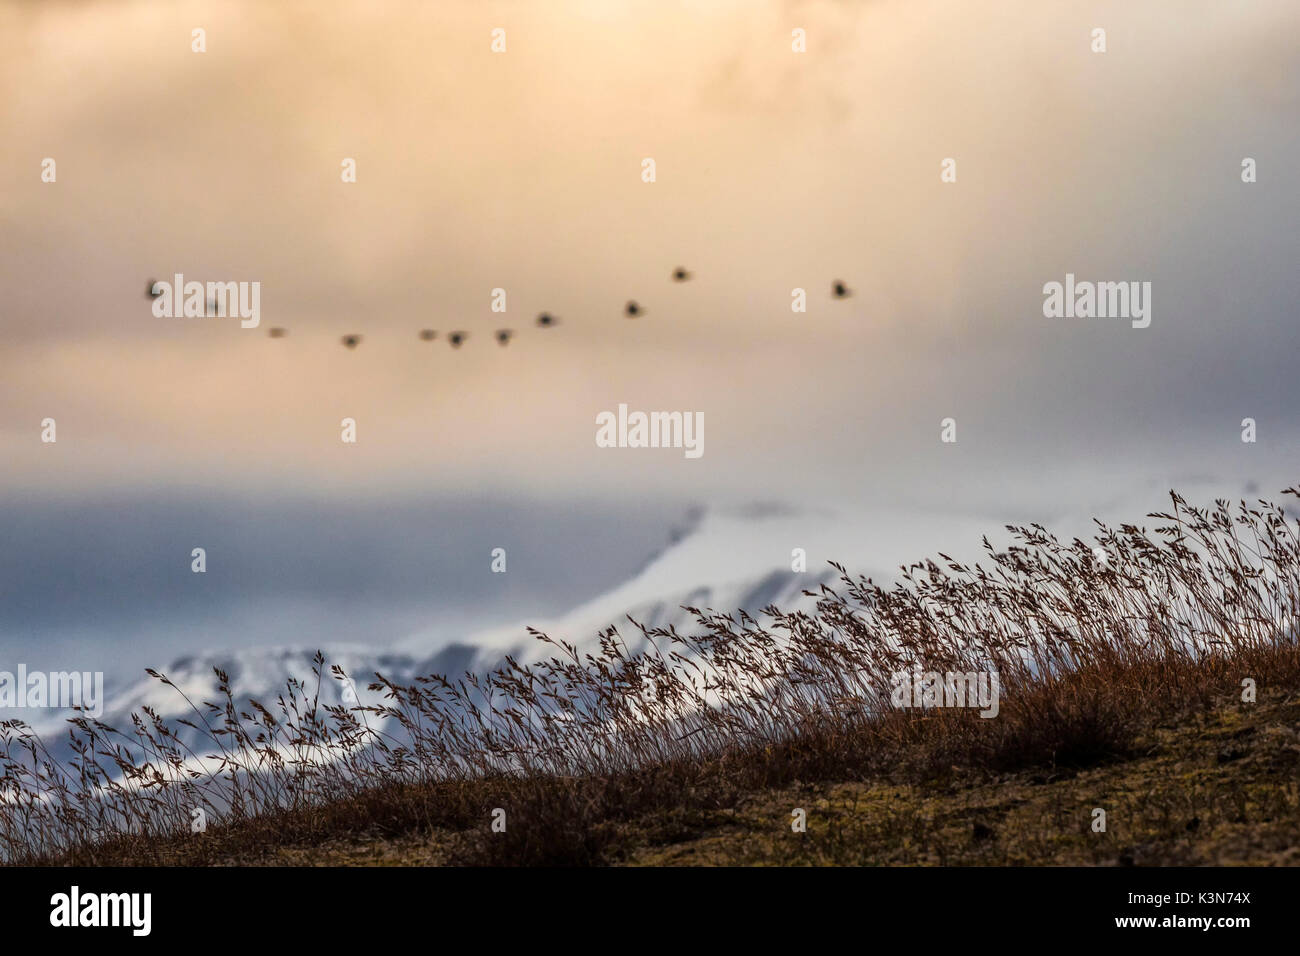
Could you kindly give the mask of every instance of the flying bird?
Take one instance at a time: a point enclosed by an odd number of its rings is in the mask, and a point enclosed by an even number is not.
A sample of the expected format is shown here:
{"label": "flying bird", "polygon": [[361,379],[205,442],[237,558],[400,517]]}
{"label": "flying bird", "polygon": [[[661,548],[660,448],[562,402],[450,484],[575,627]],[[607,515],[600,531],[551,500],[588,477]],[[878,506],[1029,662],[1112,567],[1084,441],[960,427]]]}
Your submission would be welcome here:
{"label": "flying bird", "polygon": [[272,327],[268,329],[268,333],[271,338],[283,338],[286,334],[286,329],[279,327]]}
{"label": "flying bird", "polygon": [[419,332],[419,338],[424,341],[433,341],[436,337],[436,331],[431,329],[424,329]]}
{"label": "flying bird", "polygon": [[344,346],[350,349],[354,349],[358,345],[361,340],[361,336],[357,334],[350,334],[342,337],[341,341]]}
{"label": "flying bird", "polygon": [[678,266],[674,271],[672,277],[675,282],[684,282],[691,278],[692,274],[683,267]]}
{"label": "flying bird", "polygon": [[834,297],[839,298],[844,298],[850,296],[851,292],[843,281],[837,280],[833,283],[832,289]]}
{"label": "flying bird", "polygon": [[634,318],[644,313],[643,308],[634,300],[629,300],[625,307],[625,314],[629,317]]}
{"label": "flying bird", "polygon": [[546,312],[542,312],[537,317],[536,324],[541,327],[551,327],[558,323],[558,320],[550,314]]}
{"label": "flying bird", "polygon": [[495,333],[498,343],[502,346],[507,345],[513,334],[512,330],[506,329],[500,329]]}
{"label": "flying bird", "polygon": [[459,348],[463,342],[467,339],[469,333],[462,331],[453,331],[448,336],[448,340],[453,348]]}

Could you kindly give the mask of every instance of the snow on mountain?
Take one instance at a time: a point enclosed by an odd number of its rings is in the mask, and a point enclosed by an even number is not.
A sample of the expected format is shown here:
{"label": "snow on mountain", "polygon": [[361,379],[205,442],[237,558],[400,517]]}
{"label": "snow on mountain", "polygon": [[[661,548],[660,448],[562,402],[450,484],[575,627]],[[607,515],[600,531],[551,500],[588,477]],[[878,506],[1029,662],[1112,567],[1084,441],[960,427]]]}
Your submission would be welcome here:
{"label": "snow on mountain", "polygon": [[[365,688],[377,672],[398,683],[410,683],[418,675],[438,673],[454,677],[464,672],[484,673],[498,665],[508,653],[524,664],[553,655],[555,649],[526,633],[527,625],[582,648],[593,645],[601,631],[613,624],[635,650],[640,633],[627,621],[628,616],[648,627],[675,625],[682,633],[693,633],[698,625],[682,605],[732,612],[743,609],[755,616],[769,604],[792,610],[809,602],[801,593],[837,576],[826,562],[834,559],[853,571],[887,582],[900,560],[911,560],[940,551],[973,558],[989,522],[955,518],[951,515],[886,512],[853,515],[767,506],[694,514],[675,539],[628,581],[557,618],[528,620],[475,633],[450,643],[437,634],[418,634],[392,649],[379,650],[354,644],[322,646],[328,665],[339,664],[350,676],[361,704],[379,704],[381,696]],[[148,676],[108,698],[101,721],[122,731],[131,729],[130,715],[146,705],[172,724],[179,718],[196,719],[191,706],[218,700],[214,666],[228,673],[238,709],[247,710],[249,700],[257,700],[273,711],[288,679],[295,678],[314,694],[313,658],[316,644],[186,656],[159,670],[177,686],[171,688]],[[62,713],[34,724],[55,755],[69,756]],[[349,704],[346,687],[327,672],[321,682],[320,702],[329,705]],[[177,726],[184,742],[206,752],[212,749],[201,732]],[[791,570],[796,547],[806,552],[806,572]]]}
{"label": "snow on mountain", "polygon": [[[676,626],[685,634],[696,624],[683,605],[729,612],[743,609],[754,615],[770,604],[788,610],[810,603],[801,593],[839,576],[826,562],[836,560],[855,574],[864,574],[884,583],[892,578],[900,556],[921,556],[939,549],[975,556],[967,544],[978,545],[985,522],[968,522],[947,516],[892,513],[857,515],[803,511],[768,506],[729,512],[711,511],[699,516],[686,534],[654,557],[630,580],[554,620],[532,620],[477,633],[459,646],[467,670],[487,670],[509,653],[522,663],[550,656],[554,649],[526,634],[526,625],[582,647],[611,624],[628,640],[640,635],[628,617],[648,627]],[[796,547],[806,552],[806,572],[792,571]],[[427,666],[445,661],[445,650],[426,660]],[[409,652],[419,646],[419,637],[402,645]]]}
{"label": "snow on mountain", "polygon": [[[674,626],[683,634],[696,633],[698,626],[683,605],[728,612],[744,609],[755,617],[769,604],[791,611],[811,603],[802,593],[838,576],[827,564],[830,559],[886,585],[895,578],[898,565],[944,552],[962,561],[979,560],[983,534],[998,542],[1001,520],[902,510],[852,513],[767,507],[696,512],[668,545],[626,582],[556,618],[522,620],[515,625],[490,628],[449,642],[444,634],[420,633],[387,650],[357,644],[320,646],[299,641],[297,645],[186,656],[161,669],[176,687],[145,677],[108,698],[101,721],[129,732],[131,715],[147,706],[174,726],[178,718],[196,719],[190,704],[218,700],[214,666],[228,673],[238,709],[247,711],[249,700],[257,700],[272,710],[291,677],[315,693],[312,660],[318,648],[349,674],[360,704],[379,704],[381,696],[365,688],[377,672],[398,683],[411,683],[416,676],[438,673],[454,678],[465,672],[484,673],[499,665],[507,654],[524,664],[554,655],[555,648],[528,635],[528,625],[584,650],[592,647],[603,630],[614,625],[635,652],[641,633],[628,622],[628,616],[650,628]],[[69,758],[64,712],[41,711],[41,718],[11,713],[28,720],[57,757]],[[1132,520],[1167,503],[1163,493],[1153,489],[1149,495],[1099,510],[1120,520]],[[326,671],[321,683],[320,702],[327,705],[352,705],[347,687]],[[1060,534],[1089,534],[1091,519],[1080,509],[1047,523]],[[206,753],[212,748],[200,732],[176,726],[184,742]],[[806,552],[806,572],[791,570],[796,547]],[[1208,493],[1188,497],[1206,503],[1213,495]],[[1231,494],[1231,490],[1214,485],[1214,494]]]}

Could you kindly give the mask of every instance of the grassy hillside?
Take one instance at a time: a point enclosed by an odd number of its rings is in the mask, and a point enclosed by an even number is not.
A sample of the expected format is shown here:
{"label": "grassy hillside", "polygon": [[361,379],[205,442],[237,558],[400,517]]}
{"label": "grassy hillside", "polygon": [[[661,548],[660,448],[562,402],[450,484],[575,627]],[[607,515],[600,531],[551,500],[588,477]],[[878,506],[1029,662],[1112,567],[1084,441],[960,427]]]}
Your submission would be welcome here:
{"label": "grassy hillside", "polygon": [[[353,862],[487,864],[731,863],[1296,863],[1300,644],[1300,535],[1277,505],[1193,508],[1176,495],[1157,528],[1099,526],[1096,544],[1058,541],[1039,527],[1010,528],[1017,542],[981,567],[928,561],[908,567],[890,590],[845,573],[840,588],[821,587],[812,612],[766,608],[762,617],[697,610],[699,634],[644,629],[647,651],[635,654],[612,628],[586,651],[559,641],[552,659],[526,668],[511,661],[489,676],[425,677],[408,687],[375,680],[387,703],[374,707],[321,706],[319,687],[290,686],[276,703],[236,705],[223,676],[222,701],[195,707],[193,727],[208,726],[214,758],[197,764],[165,722],[146,711],[129,734],[78,719],[84,757],[68,768],[43,760],[39,743],[11,724],[4,731],[0,843],[15,862],[140,863]],[[997,677],[997,704],[900,691],[921,670]],[[209,810],[213,826],[189,832],[193,807]],[[806,833],[791,829],[795,809],[805,812]]]}
{"label": "grassy hillside", "polygon": [[[490,832],[491,810],[497,801],[510,804],[509,787],[491,782],[449,793],[446,785],[385,791],[307,814],[288,814],[146,844],[131,839],[73,855],[64,862],[183,865],[433,865],[513,862],[571,862],[642,865],[1300,865],[1300,692],[1267,691],[1255,705],[1223,701],[1203,712],[1182,714],[1136,732],[1126,755],[1086,767],[1037,766],[1000,774],[960,767],[925,779],[905,773],[858,779],[810,779],[746,791],[683,791],[656,808],[621,813],[616,801],[584,819],[598,839],[584,846],[569,827],[550,825],[537,837],[550,845],[526,850],[511,829],[530,825],[507,817],[506,834]],[[608,796],[620,790],[615,781],[588,781],[590,792]],[[793,833],[791,811],[806,810],[807,832]],[[1093,809],[1107,810],[1106,832],[1093,831]],[[461,806],[460,820],[446,818],[448,802]],[[572,784],[558,780],[551,785],[557,798]]]}

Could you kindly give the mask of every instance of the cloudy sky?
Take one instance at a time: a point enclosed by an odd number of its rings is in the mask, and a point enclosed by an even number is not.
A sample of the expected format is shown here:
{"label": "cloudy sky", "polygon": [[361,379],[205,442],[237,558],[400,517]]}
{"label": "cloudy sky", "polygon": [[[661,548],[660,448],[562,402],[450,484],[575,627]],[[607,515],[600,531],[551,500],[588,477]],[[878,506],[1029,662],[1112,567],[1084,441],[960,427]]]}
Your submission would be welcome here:
{"label": "cloudy sky", "polygon": [[[436,621],[453,629],[569,605],[620,580],[660,545],[689,506],[764,502],[950,511],[1000,524],[1091,508],[1192,480],[1273,491],[1296,481],[1300,252],[1300,8],[1292,0],[1045,3],[954,0],[469,3],[0,2],[0,569],[0,647],[27,660],[72,641],[106,657],[171,655],[181,645],[395,639]],[[143,293],[149,278],[261,282],[262,328],[241,329],[237,320],[155,318]],[[618,406],[704,413],[705,454],[595,447],[595,415]],[[1152,282],[1152,322],[1044,318],[1042,287],[1065,278]],[[513,547],[508,585],[488,579],[486,552],[504,539]],[[188,552],[211,541],[207,591],[195,592]],[[344,416],[358,421],[356,445],[339,441]],[[492,289],[507,290],[507,314],[490,312]],[[39,441],[44,418],[57,420],[57,444]],[[807,313],[790,311],[792,289],[807,289]],[[455,328],[471,334],[458,351],[440,336]],[[489,338],[501,326],[518,332],[504,350]],[[956,444],[938,440],[946,417],[957,420]],[[341,182],[342,159],[356,159],[357,183]],[[1240,441],[1244,417],[1257,420],[1258,441]],[[1244,157],[1256,160],[1258,182],[1241,182]],[[531,321],[544,309],[562,320],[545,331]],[[941,183],[940,162],[952,157],[958,181]],[[191,52],[192,29],[206,30],[206,53]],[[44,158],[57,161],[57,182],[41,182]],[[791,51],[792,30],[806,31],[807,53]],[[629,297],[647,310],[633,321],[621,314]],[[669,281],[679,263],[695,273],[687,284]],[[1096,27],[1106,30],[1106,53],[1091,51]],[[835,278],[855,293],[834,301]]]}

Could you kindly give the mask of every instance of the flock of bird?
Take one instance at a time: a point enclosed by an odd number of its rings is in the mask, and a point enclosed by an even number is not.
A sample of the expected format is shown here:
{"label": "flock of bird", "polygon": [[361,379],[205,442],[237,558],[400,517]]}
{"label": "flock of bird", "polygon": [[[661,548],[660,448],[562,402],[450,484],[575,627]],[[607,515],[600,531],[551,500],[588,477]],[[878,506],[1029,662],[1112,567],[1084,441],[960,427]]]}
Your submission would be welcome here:
{"label": "flock of bird", "polygon": [[[624,317],[637,318],[646,314],[646,310],[635,300],[628,300],[624,307]],[[447,334],[446,339],[453,348],[459,348],[469,337],[469,331],[457,330]],[[559,324],[559,319],[547,312],[542,312],[536,317],[535,324],[542,328],[551,328]],[[506,346],[514,335],[514,330],[506,328],[495,330],[494,337],[500,346]],[[846,298],[852,294],[843,281],[837,280],[832,283],[832,295],[836,298]],[[361,334],[351,333],[341,337],[341,342],[347,349],[355,349],[362,341]],[[692,273],[680,265],[671,273],[674,282],[685,282],[692,278]],[[421,341],[434,341],[439,333],[432,329],[421,329],[417,335]],[[280,327],[270,327],[267,334],[272,338],[281,338],[287,335],[287,329]],[[154,291],[158,283],[151,279],[147,287],[146,297],[156,298],[160,293]],[[216,315],[218,310],[216,300],[209,300],[207,306],[210,314]]]}

